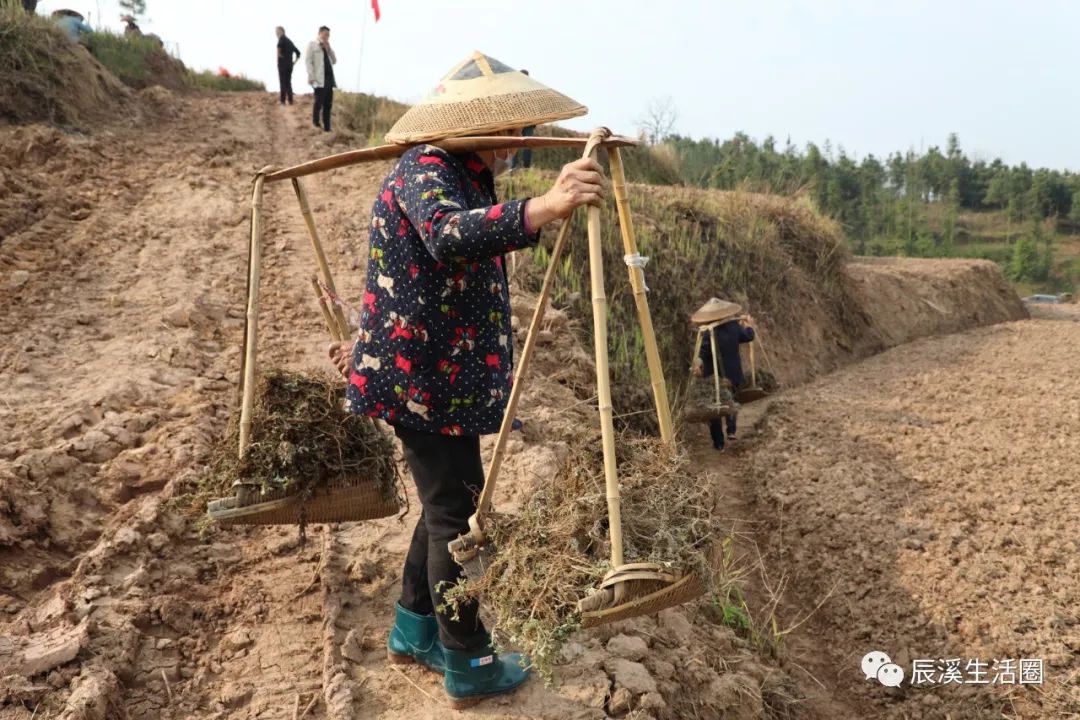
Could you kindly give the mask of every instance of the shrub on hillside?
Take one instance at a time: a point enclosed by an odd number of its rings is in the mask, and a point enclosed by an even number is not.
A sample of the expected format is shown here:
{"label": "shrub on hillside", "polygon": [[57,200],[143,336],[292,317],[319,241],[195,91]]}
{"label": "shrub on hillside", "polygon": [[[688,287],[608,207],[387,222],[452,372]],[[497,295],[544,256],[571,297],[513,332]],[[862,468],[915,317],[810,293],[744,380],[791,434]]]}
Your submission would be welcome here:
{"label": "shrub on hillside", "polygon": [[123,35],[105,31],[96,31],[89,36],[89,47],[95,58],[126,85],[138,89],[158,85],[174,90],[183,90],[186,85],[186,69],[182,62],[168,54],[154,38],[132,35]]}
{"label": "shrub on hillside", "polygon": [[410,106],[392,100],[363,93],[342,92],[337,94],[335,101],[336,122],[365,139],[368,145],[383,145],[385,134]]}
{"label": "shrub on hillside", "polygon": [[21,4],[13,7],[0,7],[0,88],[0,119],[15,122],[50,122],[66,125],[76,125],[93,118],[117,112],[129,96],[128,91],[81,46],[73,42],[48,19],[23,11]]}
{"label": "shrub on hillside", "polygon": [[[796,201],[769,195],[630,185],[629,197],[640,254],[650,257],[645,273],[652,318],[658,332],[659,347],[671,397],[684,396],[693,338],[688,315],[712,295],[742,303],[769,332],[790,329],[793,305],[817,306],[826,313],[838,343],[850,342],[864,321],[856,312],[844,266],[851,255],[838,224]],[[645,351],[628,280],[621,237],[614,208],[606,202],[601,218],[605,284],[609,302],[609,331],[612,380],[619,400],[618,413],[628,417],[628,424],[650,430],[654,419]],[[559,266],[553,301],[578,319],[591,347],[591,312],[586,214],[580,211],[573,216],[570,240]],[[501,190],[500,197],[530,197],[545,192],[554,176],[549,173],[511,173]],[[542,272],[550,265],[550,237],[526,256],[532,261],[519,265],[517,280],[526,290],[538,291]]]}

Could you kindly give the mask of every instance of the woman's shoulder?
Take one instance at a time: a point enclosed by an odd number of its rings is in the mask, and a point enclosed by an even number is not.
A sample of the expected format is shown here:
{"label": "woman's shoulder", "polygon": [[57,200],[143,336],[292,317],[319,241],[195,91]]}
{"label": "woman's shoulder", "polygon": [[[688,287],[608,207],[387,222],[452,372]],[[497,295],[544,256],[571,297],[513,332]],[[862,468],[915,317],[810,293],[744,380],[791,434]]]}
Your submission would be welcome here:
{"label": "woman's shoulder", "polygon": [[426,144],[419,144],[411,147],[401,156],[402,160],[415,160],[424,157],[430,157],[439,158],[445,161],[450,161],[454,159],[452,155],[446,151],[434,145]]}
{"label": "woman's shoulder", "polygon": [[461,174],[465,170],[459,159],[446,151],[433,145],[421,144],[410,148],[402,155],[399,161],[399,167],[411,171],[429,172],[442,174],[447,173]]}

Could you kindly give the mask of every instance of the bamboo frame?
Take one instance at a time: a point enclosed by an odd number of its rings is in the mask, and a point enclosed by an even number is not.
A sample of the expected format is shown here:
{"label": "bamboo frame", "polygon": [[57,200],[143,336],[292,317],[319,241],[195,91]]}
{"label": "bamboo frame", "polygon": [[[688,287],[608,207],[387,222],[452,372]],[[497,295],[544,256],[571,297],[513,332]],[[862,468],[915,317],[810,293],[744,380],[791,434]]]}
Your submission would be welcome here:
{"label": "bamboo frame", "polygon": [[[393,144],[344,152],[266,173],[266,182],[276,182],[361,163],[397,158],[418,143],[410,144]],[[509,149],[561,147],[586,147],[592,138],[575,138],[503,136],[474,136],[447,139],[423,144],[441,148],[451,153],[476,152],[499,149]],[[638,141],[626,137],[610,135],[599,142],[606,147],[626,147],[639,145]]]}
{"label": "bamboo frame", "polygon": [[756,375],[755,348],[754,350],[755,342],[751,341],[749,344],[749,354],[751,374],[751,387],[757,388]]}
{"label": "bamboo frame", "polygon": [[311,282],[325,323],[332,340],[339,342],[343,340],[338,326],[327,305],[323,291],[319,283],[317,276],[311,275]]}
{"label": "bamboo frame", "polygon": [[[685,602],[700,594],[704,588],[694,574],[680,578],[651,563],[625,564],[610,379],[607,318],[608,302],[604,287],[600,208],[589,206],[587,219],[599,410],[602,438],[612,566],[598,592],[578,603],[588,626],[642,614]],[[241,458],[249,445],[253,404],[263,226],[262,201],[265,182],[291,179],[327,292],[336,295],[336,288],[318,236],[308,200],[298,177],[366,161],[388,159],[403,154],[409,146],[384,146],[332,156],[282,170],[263,169],[254,177],[246,323],[242,352],[240,452]],[[625,191],[625,174],[617,147],[638,144],[626,138],[613,137],[607,128],[598,128],[587,138],[534,138],[506,137],[459,138],[433,143],[451,152],[522,147],[583,147],[585,157],[594,157],[599,146],[608,149],[617,178],[615,191],[626,256],[638,254]],[[505,453],[505,444],[523,387],[521,380],[528,367],[570,224],[568,217],[559,233],[517,371],[477,514],[470,518],[471,530],[478,531],[476,516],[489,509],[497,475]],[[659,422],[670,429],[670,413],[640,266],[628,265],[640,324],[644,334]],[[310,278],[329,335],[337,341],[348,337],[350,330],[340,306],[328,307],[317,277]],[[242,485],[236,491],[241,506],[250,486]],[[717,355],[714,341],[714,369]],[[671,434],[663,440],[673,442]]]}
{"label": "bamboo frame", "polygon": [[700,355],[701,347],[703,343],[703,334],[699,327],[696,333],[695,339],[695,343],[691,361],[690,370],[692,375]]}
{"label": "bamboo frame", "polygon": [[709,331],[713,370],[714,386],[714,404],[721,405],[720,394],[721,381],[722,377],[718,360],[717,347],[715,337],[712,331],[720,323],[713,323],[708,325],[698,327],[691,364],[691,372],[699,357],[702,345],[704,341],[704,334]]}
{"label": "bamboo frame", "polygon": [[[337,294],[331,271],[325,256],[312,215],[306,193],[298,179],[292,178],[292,184],[299,202],[300,208],[313,250],[326,287],[333,295]],[[335,303],[332,309],[332,313],[341,339],[349,337],[351,333],[349,325],[340,306]]]}
{"label": "bamboo frame", "polygon": [[[489,512],[498,474],[505,456],[505,449],[517,407],[524,385],[522,381],[530,365],[541,323],[543,319],[557,272],[557,265],[566,244],[572,216],[564,219],[558,233],[550,255],[549,263],[527,333],[521,356],[517,362],[514,380],[485,480],[477,505],[477,511],[470,520],[471,529],[482,534],[481,520]],[[586,146],[583,156],[590,156],[601,141],[600,136],[592,136]]]}
{"label": "bamboo frame", "polygon": [[623,535],[621,517],[621,504],[617,473],[617,463],[614,440],[613,407],[611,398],[609,360],[607,347],[608,339],[607,317],[608,305],[604,284],[600,218],[600,208],[591,205],[588,209],[587,220],[591,295],[592,293],[595,357],[605,479],[605,486],[611,545],[611,561],[614,569],[624,565]]}
{"label": "bamboo frame", "polygon": [[620,150],[616,147],[607,147],[613,192],[619,218],[619,222],[633,296],[644,341],[647,361],[662,441],[670,447],[674,447],[674,433],[669,401],[655,333],[650,314],[643,268],[630,263],[629,259],[639,254],[633,227],[631,213],[626,192],[626,179]]}
{"label": "bamboo frame", "polygon": [[249,249],[248,298],[245,320],[245,332],[243,345],[241,375],[242,379],[242,399],[238,446],[239,457],[242,459],[250,442],[251,420],[254,405],[255,361],[257,349],[258,326],[259,288],[260,279],[263,223],[261,210],[265,177],[263,170],[254,179],[251,205],[252,209]]}
{"label": "bamboo frame", "polygon": [[544,278],[542,288],[532,315],[524,346],[516,367],[514,380],[500,427],[492,457],[488,467],[483,488],[479,497],[476,512],[474,516],[476,526],[482,528],[479,521],[489,512],[498,474],[505,456],[505,449],[523,386],[522,380],[529,366],[539,332],[539,326],[544,316],[556,272],[556,262],[561,255],[568,233],[571,218],[567,218],[560,229],[552,251],[549,266]]}
{"label": "bamboo frame", "polygon": [[[263,231],[262,200],[265,183],[291,179],[324,286],[314,275],[310,281],[331,338],[339,341],[349,337],[350,329],[340,306],[328,307],[322,287],[335,296],[337,292],[300,177],[371,160],[389,159],[403,154],[409,147],[395,145],[352,151],[276,171],[266,167],[256,176],[253,190],[251,234],[249,252],[248,299],[242,366],[240,455],[249,446],[256,373],[257,324]],[[628,594],[627,581],[662,579],[658,567],[625,566],[610,379],[607,318],[608,302],[604,286],[600,209],[590,205],[587,217],[598,397],[602,438],[612,566],[622,574],[608,580],[616,604]],[[601,146],[608,151],[612,169],[614,191],[625,255],[631,257],[638,254],[626,192],[625,171],[618,148],[638,144],[627,138],[614,137],[607,128],[598,128],[587,138],[485,137],[457,138],[431,143],[451,152],[478,151],[503,148],[583,147],[583,157],[594,157]],[[569,236],[570,221],[568,217],[559,231],[524,346],[476,514],[469,520],[473,530],[479,530],[477,519],[489,511],[507,440],[524,386],[523,379],[529,367],[554,282],[557,265]],[[628,271],[643,335],[662,439],[666,444],[674,443],[667,393],[648,304],[642,268],[628,264]]]}
{"label": "bamboo frame", "polygon": [[762,339],[760,328],[755,328],[755,341],[759,344],[765,364],[773,378],[774,381],[779,382],[771,363],[770,357]]}
{"label": "bamboo frame", "polygon": [[715,335],[713,331],[716,325],[709,326],[709,333],[712,356],[713,372],[715,393],[715,397],[714,401],[716,405],[720,405],[720,382],[721,378],[718,357],[718,350]]}

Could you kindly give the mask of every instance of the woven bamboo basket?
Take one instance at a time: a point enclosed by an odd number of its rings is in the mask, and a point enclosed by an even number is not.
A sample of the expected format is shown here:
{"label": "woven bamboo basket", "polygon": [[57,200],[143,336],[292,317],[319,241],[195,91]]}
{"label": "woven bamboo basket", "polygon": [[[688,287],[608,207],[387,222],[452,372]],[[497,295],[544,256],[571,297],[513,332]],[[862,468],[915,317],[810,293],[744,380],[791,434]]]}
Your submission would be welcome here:
{"label": "woven bamboo basket", "polygon": [[688,422],[705,422],[726,417],[735,413],[739,408],[739,403],[735,400],[729,381],[722,379],[718,396],[716,392],[713,377],[692,377],[688,385],[688,396],[681,414],[683,421]]}
{"label": "woven bamboo basket", "polygon": [[246,498],[230,497],[211,502],[208,507],[209,515],[221,525],[263,525],[309,523],[327,523],[368,520],[397,515],[403,507],[396,492],[385,493],[367,478],[358,477],[332,483],[316,488],[305,498],[296,484],[290,489],[272,490],[256,494],[241,505]]}

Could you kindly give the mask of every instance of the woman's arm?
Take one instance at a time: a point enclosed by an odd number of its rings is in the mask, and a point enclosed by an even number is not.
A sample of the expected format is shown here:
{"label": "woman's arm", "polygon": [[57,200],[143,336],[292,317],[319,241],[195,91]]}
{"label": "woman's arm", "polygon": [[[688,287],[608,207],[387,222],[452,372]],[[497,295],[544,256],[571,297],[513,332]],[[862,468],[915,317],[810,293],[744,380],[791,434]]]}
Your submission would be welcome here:
{"label": "woman's arm", "polygon": [[[417,231],[433,257],[441,262],[467,262],[487,259],[537,244],[539,232],[526,232],[524,212],[525,200],[518,200],[477,208],[468,208],[463,183],[470,182],[455,166],[455,161],[444,151],[427,145],[418,151],[406,153],[399,167],[397,185],[392,195]],[[390,198],[384,195],[383,201],[391,202]]]}
{"label": "woman's arm", "polygon": [[394,193],[399,204],[421,236],[433,256],[440,261],[459,259],[466,261],[485,259],[537,244],[541,227],[555,220],[568,217],[574,209],[582,205],[600,203],[603,196],[603,181],[600,167],[593,159],[580,159],[564,166],[554,184],[544,195],[527,200],[517,200],[476,209],[467,209],[462,183],[467,182],[453,166],[453,162],[446,152],[430,145],[402,156],[400,183]]}

